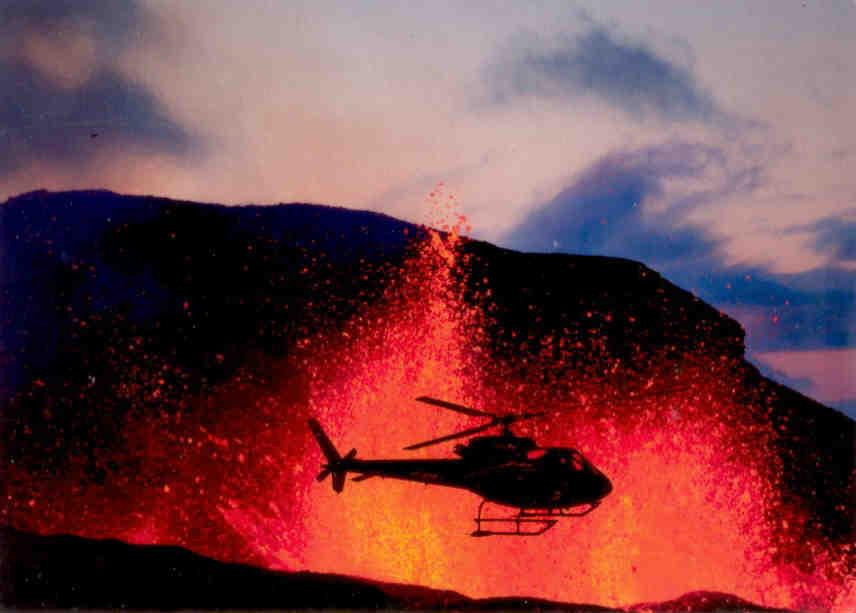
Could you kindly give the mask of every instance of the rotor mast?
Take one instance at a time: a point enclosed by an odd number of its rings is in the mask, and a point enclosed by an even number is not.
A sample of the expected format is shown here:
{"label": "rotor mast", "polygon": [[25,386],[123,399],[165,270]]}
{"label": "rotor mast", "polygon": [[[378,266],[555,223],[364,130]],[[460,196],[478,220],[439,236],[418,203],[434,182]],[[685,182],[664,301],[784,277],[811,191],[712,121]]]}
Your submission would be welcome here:
{"label": "rotor mast", "polygon": [[502,428],[502,435],[509,437],[515,436],[509,427],[516,422],[545,416],[546,412],[531,412],[519,414],[509,413],[499,414],[476,409],[447,401],[427,396],[419,396],[416,400],[425,403],[470,416],[488,419],[487,423],[455,433],[411,445],[404,448],[406,450],[413,450],[476,434],[498,426]]}

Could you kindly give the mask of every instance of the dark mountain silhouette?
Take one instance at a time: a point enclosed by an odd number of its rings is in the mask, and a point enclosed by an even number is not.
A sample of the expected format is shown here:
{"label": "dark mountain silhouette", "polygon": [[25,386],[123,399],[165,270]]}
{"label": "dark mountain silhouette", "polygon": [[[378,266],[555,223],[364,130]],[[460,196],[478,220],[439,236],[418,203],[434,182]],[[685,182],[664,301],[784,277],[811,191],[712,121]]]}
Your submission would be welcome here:
{"label": "dark mountain silhouette", "polygon": [[[117,457],[111,452],[122,447],[126,420],[143,414],[165,422],[197,411],[200,424],[206,424],[205,406],[189,406],[187,398],[206,398],[228,381],[267,390],[278,380],[277,395],[306,403],[308,380],[294,368],[285,373],[276,364],[293,356],[300,340],[319,330],[339,330],[365,305],[382,296],[393,274],[412,253],[412,239],[426,236],[427,229],[378,214],[310,204],[229,207],[93,191],[59,192],[38,191],[13,198],[0,206],[0,401],[2,405],[3,469],[29,476],[29,483],[0,478],[2,523],[39,532],[51,532],[47,514],[56,476],[71,475],[65,495],[74,496],[87,484],[116,483],[113,514],[120,517],[138,510],[124,486],[140,477],[136,457]],[[691,367],[728,380],[776,436],[771,443],[782,469],[782,497],[804,511],[795,539],[819,535],[833,543],[851,543],[854,537],[854,422],[842,414],[761,376],[745,359],[742,326],[638,262],[606,257],[520,253],[465,239],[460,249],[467,266],[455,272],[464,284],[465,298],[475,304],[491,298],[485,328],[492,360],[511,364],[520,378],[571,378],[592,389],[611,389],[607,401]],[[310,600],[280,600],[265,587],[243,589],[272,601],[177,601],[175,606],[284,606],[414,606],[411,601],[367,581],[352,585],[337,578],[327,600]],[[261,563],[240,537],[214,527],[199,527],[182,516],[178,519],[237,559]],[[325,581],[324,577],[274,574],[238,566],[219,565],[216,572],[235,572],[248,581]],[[188,570],[189,583],[219,595],[221,581],[205,584],[208,571]],[[99,515],[65,519],[67,525],[99,534]],[[155,456],[157,476],[173,474],[184,458]],[[80,606],[111,606],[126,596],[118,588]],[[144,607],[151,592],[118,577],[115,584],[137,592]],[[535,387],[524,392],[543,407],[557,400]],[[696,594],[673,606],[708,606]],[[608,375],[620,361],[623,377],[618,388]],[[144,487],[157,491],[165,485],[146,473]],[[485,374],[488,388],[508,374],[500,371]],[[560,337],[573,349],[560,351],[547,342]],[[29,487],[40,490],[40,500],[20,496]],[[148,549],[140,549],[133,565],[142,564]],[[514,600],[484,606],[514,608]],[[189,494],[186,505],[208,504]],[[217,473],[210,480],[241,479]],[[82,541],[56,541],[84,548]],[[15,573],[15,565],[4,564],[4,572]],[[188,517],[202,509],[188,505]]]}
{"label": "dark mountain silhouette", "polygon": [[[0,606],[22,609],[242,609],[320,609],[499,610],[537,610],[585,612],[609,611],[614,609],[586,604],[561,603],[529,598],[506,598],[472,599],[458,593],[407,585],[385,583],[338,575],[303,572],[287,573],[211,560],[178,547],[132,545],[112,540],[93,540],[64,535],[44,536],[4,528],[0,533],[3,563],[0,567]],[[662,604],[650,603],[632,608],[647,611],[773,611],[725,594],[698,592]]]}

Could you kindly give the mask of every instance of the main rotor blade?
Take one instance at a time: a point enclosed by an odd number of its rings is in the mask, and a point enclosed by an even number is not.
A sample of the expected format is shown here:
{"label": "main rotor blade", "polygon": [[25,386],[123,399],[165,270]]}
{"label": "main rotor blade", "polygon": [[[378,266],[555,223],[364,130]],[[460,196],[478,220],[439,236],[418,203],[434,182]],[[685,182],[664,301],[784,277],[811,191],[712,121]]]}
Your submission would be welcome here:
{"label": "main rotor blade", "polygon": [[465,430],[452,434],[408,446],[403,449],[407,450],[413,450],[447,441],[472,435],[494,427],[497,424],[491,423],[487,424]]}
{"label": "main rotor blade", "polygon": [[472,416],[483,417],[489,417],[493,418],[497,415],[487,412],[478,410],[454,403],[426,396],[420,396],[415,400],[425,403]]}

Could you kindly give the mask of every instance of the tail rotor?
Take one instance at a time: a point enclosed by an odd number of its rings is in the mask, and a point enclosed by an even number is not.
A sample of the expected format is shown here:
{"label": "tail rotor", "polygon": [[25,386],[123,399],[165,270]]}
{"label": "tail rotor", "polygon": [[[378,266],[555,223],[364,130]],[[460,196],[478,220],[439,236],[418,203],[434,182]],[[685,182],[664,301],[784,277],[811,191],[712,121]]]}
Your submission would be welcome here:
{"label": "tail rotor", "polygon": [[332,485],[335,492],[339,493],[343,490],[347,472],[347,463],[355,457],[357,452],[356,449],[352,449],[343,457],[339,453],[317,420],[313,419],[309,419],[308,424],[321,449],[325,456],[327,463],[322,465],[322,469],[316,478],[319,483],[332,474]]}

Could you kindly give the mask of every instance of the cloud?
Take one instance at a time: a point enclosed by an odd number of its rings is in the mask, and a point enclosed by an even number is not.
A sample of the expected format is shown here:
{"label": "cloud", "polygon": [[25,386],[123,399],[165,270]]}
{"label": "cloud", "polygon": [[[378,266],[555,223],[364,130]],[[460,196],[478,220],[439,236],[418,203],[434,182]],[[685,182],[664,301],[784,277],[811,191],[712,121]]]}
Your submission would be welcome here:
{"label": "cloud", "polygon": [[[641,261],[664,274],[667,278],[731,314],[747,328],[750,350],[767,351],[852,346],[856,337],[856,272],[830,266],[795,274],[776,274],[762,268],[726,264],[720,242],[703,229],[687,223],[687,214],[695,207],[717,202],[731,194],[751,191],[760,180],[761,170],[730,169],[722,148],[681,142],[628,151],[613,152],[596,161],[551,201],[538,208],[505,236],[502,242],[509,247],[531,251],[551,251],[623,257]],[[845,234],[840,225],[828,225],[836,236]]]}
{"label": "cloud", "polygon": [[575,37],[564,37],[552,44],[535,37],[521,38],[501,52],[487,66],[484,75],[491,100],[496,103],[507,103],[518,97],[531,96],[573,102],[584,96],[594,97],[637,118],[653,117],[668,120],[714,121],[727,115],[697,81],[690,69],[659,55],[655,50],[641,42],[630,41],[607,28],[587,21],[588,30]]}
{"label": "cloud", "polygon": [[4,36],[4,44],[8,45],[15,39],[9,38],[24,33],[46,33],[60,36],[65,34],[64,29],[75,31],[91,26],[98,30],[100,39],[108,44],[112,50],[124,45],[125,36],[141,24],[146,28],[147,14],[136,0],[119,3],[108,0],[31,0],[27,2],[21,2],[17,0],[0,0],[0,23]]}
{"label": "cloud", "polygon": [[128,148],[183,154],[192,144],[192,139],[183,128],[170,119],[153,94],[124,75],[119,66],[121,52],[135,38],[155,35],[156,24],[138,3],[103,0],[15,2],[0,0],[0,167],[0,175],[32,162],[55,163],[74,168],[84,167],[98,155],[120,154]]}
{"label": "cloud", "polygon": [[825,404],[836,408],[856,421],[856,389],[853,382],[856,381],[856,349],[833,349],[814,351],[793,351],[753,354],[749,356],[762,374]]}
{"label": "cloud", "polygon": [[618,152],[606,155],[580,174],[571,186],[562,191],[549,203],[535,211],[504,238],[511,247],[524,250],[569,250],[585,254],[605,254],[642,260],[655,266],[675,262],[708,261],[713,255],[717,243],[698,230],[675,223],[685,210],[711,196],[710,192],[690,190],[667,202],[665,210],[658,213],[646,212],[646,202],[667,198],[666,182],[697,177],[713,167],[721,168],[724,163],[722,150],[704,145],[675,143],[630,151]]}
{"label": "cloud", "polygon": [[752,356],[762,371],[791,386],[802,390],[809,395],[823,402],[838,406],[852,417],[856,417],[856,413],[853,409],[856,397],[856,348],[843,349],[758,353]]}
{"label": "cloud", "polygon": [[814,224],[814,229],[817,233],[814,245],[819,252],[826,254],[841,263],[856,263],[856,219],[826,218]]}

